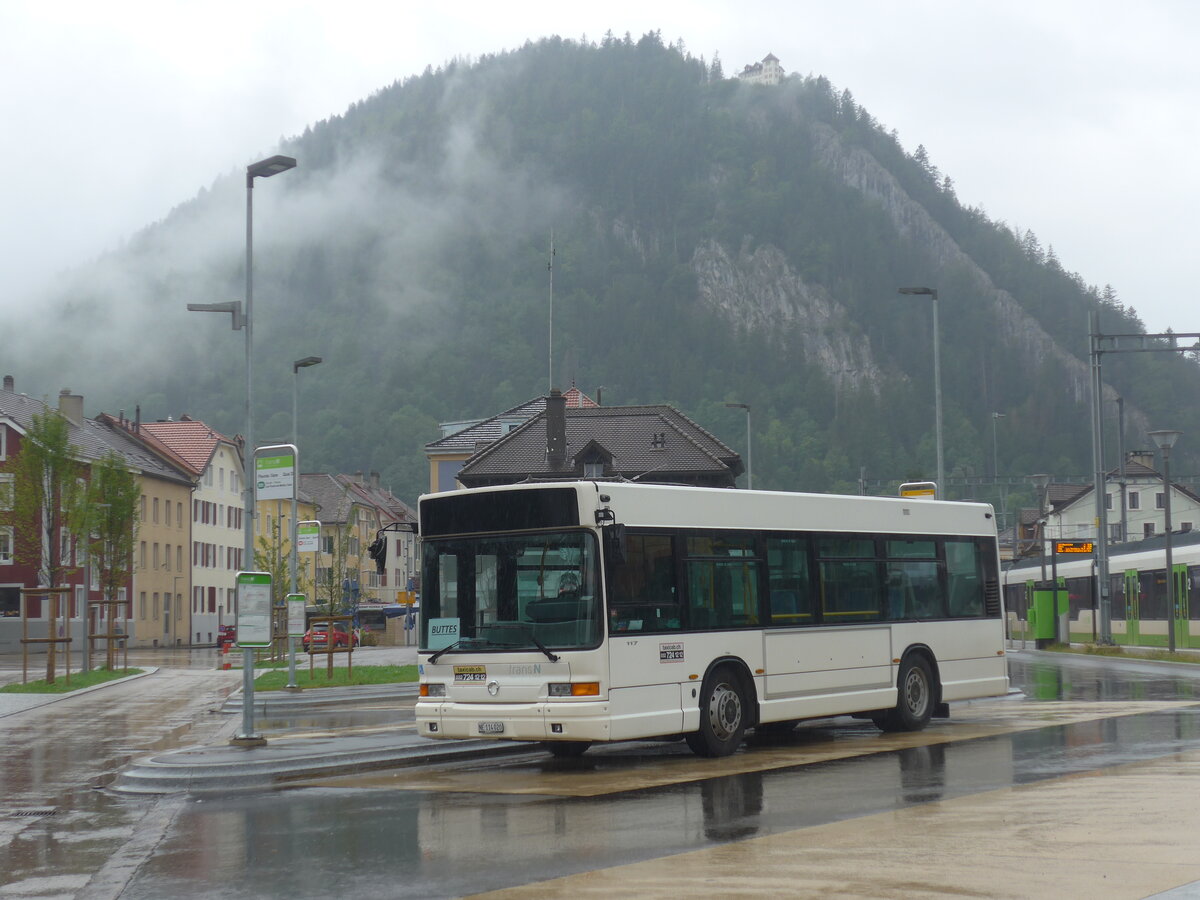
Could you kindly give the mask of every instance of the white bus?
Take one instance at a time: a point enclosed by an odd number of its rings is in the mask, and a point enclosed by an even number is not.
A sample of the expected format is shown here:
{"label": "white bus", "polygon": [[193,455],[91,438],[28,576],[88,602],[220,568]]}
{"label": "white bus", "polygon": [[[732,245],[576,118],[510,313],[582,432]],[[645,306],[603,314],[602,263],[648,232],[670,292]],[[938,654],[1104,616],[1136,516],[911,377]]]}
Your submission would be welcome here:
{"label": "white bus", "polygon": [[488,738],[542,742],[553,755],[576,755],[595,742],[682,736],[702,756],[727,756],[738,748],[747,729],[789,729],[802,719],[859,713],[885,730],[915,730],[948,713],[948,701],[1004,694],[1008,690],[995,518],[988,504],[732,490],[591,481],[484,488],[426,495],[419,500],[423,563],[418,732],[429,738]]}

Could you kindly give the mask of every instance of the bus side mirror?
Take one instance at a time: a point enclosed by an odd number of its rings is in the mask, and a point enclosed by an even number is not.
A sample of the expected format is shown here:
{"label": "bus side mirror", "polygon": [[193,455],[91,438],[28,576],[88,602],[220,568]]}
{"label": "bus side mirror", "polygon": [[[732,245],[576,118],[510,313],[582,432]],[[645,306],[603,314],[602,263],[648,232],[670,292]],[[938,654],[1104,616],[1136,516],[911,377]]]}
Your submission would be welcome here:
{"label": "bus side mirror", "polygon": [[609,524],[602,527],[604,552],[607,560],[611,565],[622,565],[626,560],[625,524]]}

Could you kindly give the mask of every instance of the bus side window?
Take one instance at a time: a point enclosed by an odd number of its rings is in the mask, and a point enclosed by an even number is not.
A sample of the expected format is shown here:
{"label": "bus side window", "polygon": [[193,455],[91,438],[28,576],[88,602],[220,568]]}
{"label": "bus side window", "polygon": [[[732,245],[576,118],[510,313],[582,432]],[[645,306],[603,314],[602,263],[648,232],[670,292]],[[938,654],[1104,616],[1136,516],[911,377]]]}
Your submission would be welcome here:
{"label": "bus side window", "polygon": [[610,632],[638,631],[667,631],[680,629],[680,614],[675,580],[672,541],[670,535],[649,535],[629,534],[626,539],[625,562],[611,568],[610,593]]}
{"label": "bus side window", "polygon": [[945,540],[945,551],[948,586],[949,614],[956,617],[984,615],[984,582],[980,566],[978,546],[975,542],[963,540]]}
{"label": "bus side window", "polygon": [[693,560],[688,562],[689,623],[691,628],[700,630],[751,627],[758,627],[761,623],[758,598],[758,563],[754,560],[721,561],[717,560]]}
{"label": "bus side window", "polygon": [[776,625],[794,625],[811,623],[813,619],[813,609],[809,560],[809,540],[800,538],[767,538],[766,544],[771,622]]}

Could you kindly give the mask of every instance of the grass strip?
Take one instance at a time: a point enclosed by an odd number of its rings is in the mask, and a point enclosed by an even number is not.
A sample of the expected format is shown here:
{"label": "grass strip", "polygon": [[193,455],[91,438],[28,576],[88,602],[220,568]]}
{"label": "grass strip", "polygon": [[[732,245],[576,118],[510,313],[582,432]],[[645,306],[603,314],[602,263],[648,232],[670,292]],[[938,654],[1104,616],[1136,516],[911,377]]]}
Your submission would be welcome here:
{"label": "grass strip", "polygon": [[141,674],[143,670],[135,668],[110,670],[106,668],[98,668],[87,672],[71,672],[69,685],[64,674],[58,675],[53,683],[47,683],[44,679],[23,683],[12,683],[0,687],[0,693],[29,694],[62,694],[120,679],[133,675]]}
{"label": "grass strip", "polygon": [[[378,665],[354,665],[352,677],[348,677],[348,669],[343,666],[335,667],[332,678],[328,678],[325,666],[315,667],[311,675],[306,665],[302,669],[298,664],[296,674],[296,685],[304,689],[356,685],[407,683],[418,681],[417,665]],[[255,679],[255,690],[269,691],[282,689],[287,686],[288,674],[285,669],[263,673]]]}
{"label": "grass strip", "polygon": [[1173,653],[1165,649],[1130,647],[1115,645],[1100,645],[1087,643],[1079,645],[1053,644],[1046,647],[1047,651],[1117,658],[1135,659],[1193,664],[1200,664],[1200,654],[1178,651]]}

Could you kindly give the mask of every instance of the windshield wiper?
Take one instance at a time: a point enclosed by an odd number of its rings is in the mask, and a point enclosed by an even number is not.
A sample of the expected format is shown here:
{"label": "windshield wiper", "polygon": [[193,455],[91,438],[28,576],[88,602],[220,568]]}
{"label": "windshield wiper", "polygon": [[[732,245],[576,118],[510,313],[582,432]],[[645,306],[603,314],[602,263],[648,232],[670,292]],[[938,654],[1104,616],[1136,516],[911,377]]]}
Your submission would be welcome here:
{"label": "windshield wiper", "polygon": [[551,662],[559,662],[560,656],[550,651],[533,633],[531,628],[528,632],[530,641],[537,647],[537,649],[544,653]]}
{"label": "windshield wiper", "polygon": [[427,662],[433,665],[444,654],[460,645],[464,645],[470,642],[474,642],[478,639],[472,638],[461,638],[442,648],[430,656]]}

